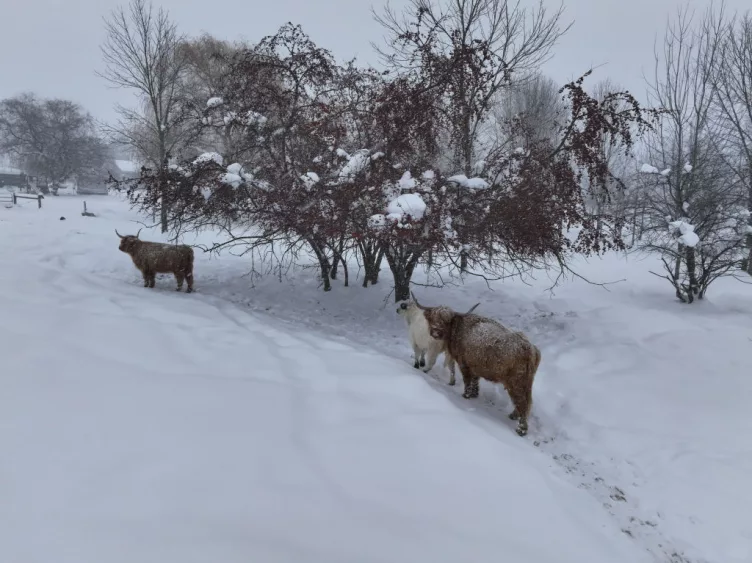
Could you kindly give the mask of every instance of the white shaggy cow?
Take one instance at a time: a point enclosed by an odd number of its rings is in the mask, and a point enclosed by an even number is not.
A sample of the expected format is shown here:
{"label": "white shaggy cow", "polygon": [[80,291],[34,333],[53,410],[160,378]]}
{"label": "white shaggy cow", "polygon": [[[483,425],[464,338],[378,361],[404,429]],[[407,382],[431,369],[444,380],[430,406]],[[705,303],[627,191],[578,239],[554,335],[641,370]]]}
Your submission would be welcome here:
{"label": "white shaggy cow", "polygon": [[[445,342],[431,337],[429,325],[424,312],[431,309],[420,305],[415,295],[411,292],[412,300],[403,301],[397,309],[397,313],[405,318],[408,328],[410,342],[414,353],[414,368],[421,368],[427,373],[433,368],[440,353],[444,352],[444,368],[448,370],[450,374],[449,385],[455,385],[456,381],[455,372],[455,361],[447,352]],[[471,313],[480,303],[471,308],[467,314]]]}

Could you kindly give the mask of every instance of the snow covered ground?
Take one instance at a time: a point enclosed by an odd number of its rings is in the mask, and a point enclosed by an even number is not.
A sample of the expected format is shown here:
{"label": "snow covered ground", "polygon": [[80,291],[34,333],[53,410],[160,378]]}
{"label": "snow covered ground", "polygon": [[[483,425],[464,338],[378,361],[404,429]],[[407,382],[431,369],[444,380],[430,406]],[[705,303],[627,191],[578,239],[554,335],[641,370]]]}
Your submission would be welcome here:
{"label": "snow covered ground", "polygon": [[[0,561],[16,563],[108,563],[446,561],[748,563],[752,558],[752,445],[750,353],[752,349],[752,287],[723,281],[711,290],[708,302],[691,307],[674,304],[668,286],[647,272],[656,265],[615,256],[580,264],[580,271],[599,281],[627,279],[604,290],[578,281],[564,284],[551,297],[545,275],[528,287],[520,282],[415,289],[426,305],[441,302],[463,310],[480,300],[478,311],[528,333],[544,354],[535,387],[530,435],[519,439],[506,415],[512,409],[504,392],[484,384],[479,401],[465,401],[437,366],[427,377],[412,368],[404,323],[394,312],[387,271],[376,288],[335,286],[329,294],[318,291],[313,269],[294,273],[283,281],[267,277],[250,284],[247,260],[226,255],[217,259],[196,253],[196,294],[175,293],[172,279],[158,279],[156,290],[146,290],[127,256],[118,252],[115,231],[135,233],[137,217],[116,197],[87,198],[95,218],[81,217],[81,197],[61,197],[0,210],[0,523]],[[141,237],[159,241],[161,234],[144,230]]]}

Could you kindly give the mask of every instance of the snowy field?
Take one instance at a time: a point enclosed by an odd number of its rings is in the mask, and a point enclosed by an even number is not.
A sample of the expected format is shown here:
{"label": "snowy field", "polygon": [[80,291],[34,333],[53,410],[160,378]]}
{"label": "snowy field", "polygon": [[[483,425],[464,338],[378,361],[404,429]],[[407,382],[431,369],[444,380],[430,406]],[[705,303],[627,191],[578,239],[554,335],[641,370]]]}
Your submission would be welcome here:
{"label": "snowy field", "polygon": [[[529,435],[520,439],[506,415],[512,408],[504,391],[483,384],[479,401],[461,399],[462,384],[448,388],[440,361],[429,376],[413,369],[403,320],[394,313],[388,270],[375,288],[335,286],[327,295],[318,290],[313,270],[292,272],[283,282],[269,277],[249,283],[247,260],[227,255],[211,258],[197,251],[195,294],[175,293],[173,278],[158,278],[156,290],[146,290],[128,257],[118,251],[114,229],[135,234],[137,216],[115,197],[86,197],[95,218],[82,218],[80,197],[62,196],[0,210],[0,544],[0,562],[12,563],[444,562],[595,563],[749,563],[752,559],[752,409],[752,287],[724,280],[711,289],[708,301],[692,307],[675,304],[668,284],[649,274],[655,263],[613,256],[579,264],[579,271],[597,281],[626,280],[603,289],[578,281],[566,282],[551,296],[545,273],[529,285],[518,282],[415,289],[422,302],[465,310],[480,300],[479,311],[527,333],[542,350]],[[140,237],[160,241],[162,234],[144,229]]]}

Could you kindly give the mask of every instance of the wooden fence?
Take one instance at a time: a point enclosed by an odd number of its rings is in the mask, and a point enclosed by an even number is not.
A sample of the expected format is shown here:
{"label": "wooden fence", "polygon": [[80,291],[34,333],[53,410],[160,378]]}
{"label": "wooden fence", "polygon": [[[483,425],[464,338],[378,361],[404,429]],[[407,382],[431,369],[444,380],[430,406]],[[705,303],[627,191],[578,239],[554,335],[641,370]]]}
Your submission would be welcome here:
{"label": "wooden fence", "polygon": [[16,205],[18,199],[24,199],[37,200],[38,204],[38,208],[42,208],[42,199],[45,197],[41,194],[32,194],[12,193],[13,200],[13,204]]}

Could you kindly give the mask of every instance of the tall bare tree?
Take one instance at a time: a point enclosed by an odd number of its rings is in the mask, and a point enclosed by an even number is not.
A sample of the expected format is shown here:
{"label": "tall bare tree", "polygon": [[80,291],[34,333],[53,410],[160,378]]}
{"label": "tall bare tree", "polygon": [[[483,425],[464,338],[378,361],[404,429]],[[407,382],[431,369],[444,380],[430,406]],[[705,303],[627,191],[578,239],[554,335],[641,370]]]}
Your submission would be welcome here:
{"label": "tall bare tree", "polygon": [[[106,68],[100,75],[114,86],[133,90],[140,98],[141,106],[135,109],[118,106],[120,119],[115,132],[138,152],[142,158],[162,172],[161,177],[166,178],[167,158],[174,156],[184,142],[187,132],[184,122],[183,106],[181,98],[181,84],[185,63],[179,48],[182,38],[167,12],[161,8],[155,11],[151,3],[144,0],[132,0],[127,7],[118,7],[105,19],[106,39],[101,49]],[[161,200],[161,226],[164,233],[167,229],[169,201]]]}
{"label": "tall bare tree", "polygon": [[752,275],[752,15],[748,12],[739,17],[733,18],[723,29],[724,33],[720,63],[715,67],[714,82],[717,93],[716,99],[723,121],[725,132],[730,142],[729,161],[738,182],[742,184],[747,196],[748,225],[746,242],[748,250],[744,265],[747,272]]}
{"label": "tall bare tree", "polygon": [[662,274],[673,286],[680,301],[691,303],[697,298],[702,299],[711,283],[717,278],[737,272],[743,246],[744,211],[742,193],[727,164],[728,138],[713,110],[716,99],[713,75],[722,58],[723,14],[709,9],[698,22],[686,7],[667,28],[662,53],[656,53],[655,77],[650,87],[651,101],[663,108],[664,113],[655,134],[647,137],[646,162],[642,167],[640,197],[647,218],[638,248],[659,254],[664,270]]}

